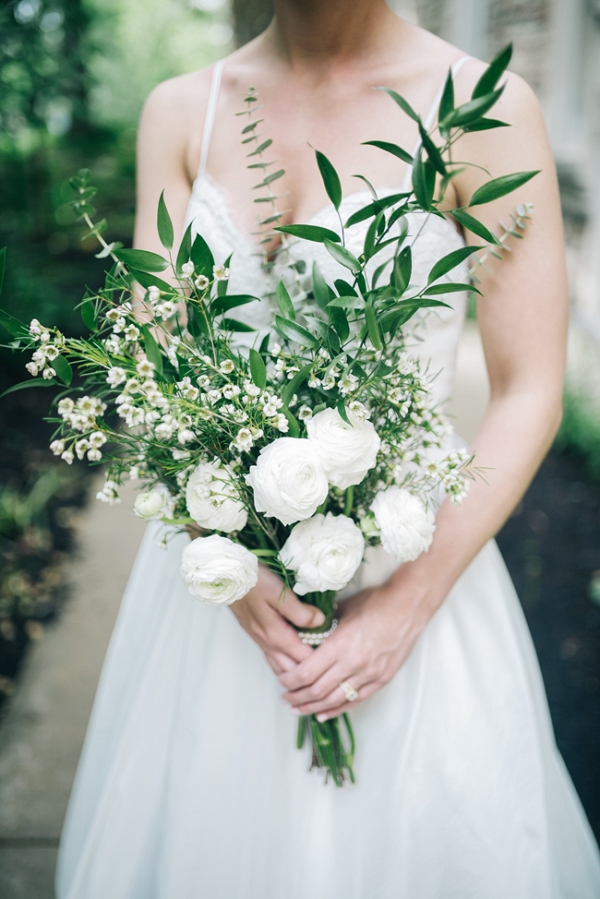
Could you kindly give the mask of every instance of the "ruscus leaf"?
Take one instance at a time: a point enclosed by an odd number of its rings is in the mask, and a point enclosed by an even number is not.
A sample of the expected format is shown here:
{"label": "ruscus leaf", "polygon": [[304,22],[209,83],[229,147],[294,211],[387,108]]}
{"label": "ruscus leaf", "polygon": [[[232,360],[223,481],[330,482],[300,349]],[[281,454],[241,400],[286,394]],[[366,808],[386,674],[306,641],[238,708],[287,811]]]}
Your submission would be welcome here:
{"label": "ruscus leaf", "polygon": [[251,348],[249,351],[249,358],[250,370],[253,383],[262,390],[266,389],[267,377],[266,367],[262,356],[255,349]]}
{"label": "ruscus leaf", "polygon": [[292,320],[296,318],[294,305],[287,289],[283,281],[281,279],[276,286],[276,297],[279,309],[283,317]]}
{"label": "ruscus leaf", "polygon": [[488,242],[495,245],[499,245],[499,241],[491,231],[477,219],[462,209],[456,209],[451,211],[451,215],[465,228]]}
{"label": "ruscus leaf", "polygon": [[329,229],[317,226],[297,224],[279,226],[273,230],[284,233],[307,240],[315,242],[324,243],[325,239],[335,242],[341,242],[341,237],[335,232]]}
{"label": "ruscus leaf", "polygon": [[540,170],[523,172],[499,177],[488,182],[478,189],[473,195],[470,200],[469,207],[480,205],[493,201],[514,191],[529,181],[538,174]]}
{"label": "ruscus leaf", "polygon": [[324,243],[325,247],[334,260],[354,273],[357,274],[361,272],[361,265],[357,258],[344,247],[325,238]]}
{"label": "ruscus leaf", "polygon": [[68,387],[71,383],[73,375],[73,371],[71,366],[64,356],[58,355],[50,364],[62,382]]}
{"label": "ruscus leaf", "polygon": [[494,90],[499,80],[506,70],[511,60],[513,51],[513,45],[511,43],[501,50],[492,61],[477,83],[472,94],[472,98],[476,99],[485,95]]}
{"label": "ruscus leaf", "polygon": [[311,348],[318,348],[319,344],[316,338],[306,329],[294,321],[281,317],[283,316],[275,315],[275,322],[278,329],[286,338],[293,340],[301,344]]}
{"label": "ruscus leaf", "polygon": [[371,141],[362,142],[363,145],[368,145],[376,147],[395,156],[401,160],[410,164],[412,163],[412,155],[399,146],[393,143],[385,141],[373,140]]}
{"label": "ruscus leaf", "polygon": [[339,209],[342,199],[342,191],[340,179],[335,168],[328,158],[320,151],[316,150],[316,158],[320,173],[328,196],[337,211]]}
{"label": "ruscus leaf", "polygon": [[379,87],[374,89],[382,90],[389,95],[406,114],[416,122],[420,122],[420,118],[407,101],[399,94],[394,90],[383,87]]}
{"label": "ruscus leaf", "polygon": [[174,233],[172,222],[164,199],[164,189],[160,195],[157,214],[157,226],[159,237],[163,246],[170,251],[173,247]]}
{"label": "ruscus leaf", "polygon": [[433,267],[429,274],[427,284],[431,284],[435,281],[455,268],[471,256],[475,252],[484,247],[478,246],[467,246],[454,251],[441,258]]}
{"label": "ruscus leaf", "polygon": [[135,249],[119,249],[115,251],[115,256],[123,263],[144,272],[156,272],[165,270],[169,264],[167,260],[157,254],[143,250]]}

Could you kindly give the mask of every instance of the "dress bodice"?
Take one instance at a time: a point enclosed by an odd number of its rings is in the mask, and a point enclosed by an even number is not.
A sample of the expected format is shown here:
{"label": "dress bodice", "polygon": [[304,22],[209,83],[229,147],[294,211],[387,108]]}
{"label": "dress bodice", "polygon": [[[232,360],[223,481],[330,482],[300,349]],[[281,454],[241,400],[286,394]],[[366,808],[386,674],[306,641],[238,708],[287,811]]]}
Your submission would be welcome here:
{"label": "dress bodice", "polygon": [[[260,336],[271,327],[273,308],[265,295],[272,292],[276,282],[284,273],[284,262],[277,262],[269,276],[263,270],[257,244],[236,226],[229,199],[223,189],[206,173],[201,172],[194,183],[186,218],[186,227],[191,221],[194,233],[200,233],[207,241],[218,265],[231,255],[229,293],[245,293],[262,297],[261,301],[234,310],[238,319],[256,328]],[[408,350],[436,375],[433,387],[437,400],[446,400],[452,393],[456,358],[466,307],[466,294],[456,293],[445,298],[451,308],[439,308],[421,311],[409,324],[407,339]],[[409,229],[407,241],[413,248],[413,270],[411,283],[422,288],[432,267],[443,255],[464,246],[464,242],[450,221],[436,216],[417,213],[408,215]],[[288,261],[304,260],[309,273],[315,260],[328,283],[347,276],[348,272],[332,258],[322,245],[314,242],[290,240]],[[356,256],[360,255],[369,222],[361,222],[346,230],[346,245]],[[341,210],[344,220],[370,201],[370,193],[363,191],[344,197]],[[336,230],[339,224],[335,209],[329,204],[312,217],[309,223]],[[468,277],[465,263],[452,272],[452,281],[463,281]],[[376,266],[386,260],[385,250],[376,257]],[[382,197],[398,189],[392,188],[378,192]],[[257,335],[251,334],[242,336],[253,343]],[[394,251],[392,246],[387,249],[388,257]]]}

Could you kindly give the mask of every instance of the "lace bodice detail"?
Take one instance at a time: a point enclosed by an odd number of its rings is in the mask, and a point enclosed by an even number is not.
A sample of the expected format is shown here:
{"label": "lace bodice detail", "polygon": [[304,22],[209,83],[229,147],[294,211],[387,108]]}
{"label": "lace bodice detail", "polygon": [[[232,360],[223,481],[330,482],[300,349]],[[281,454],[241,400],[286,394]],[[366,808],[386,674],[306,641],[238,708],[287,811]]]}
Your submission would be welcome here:
{"label": "lace bodice detail", "polygon": [[[271,326],[273,310],[265,295],[272,291],[276,282],[284,273],[284,263],[278,262],[269,276],[264,273],[256,243],[235,225],[229,200],[223,189],[204,173],[200,173],[194,184],[186,215],[186,227],[191,221],[194,233],[201,233],[210,246],[217,264],[224,262],[231,253],[229,292],[252,294],[263,298],[260,303],[253,303],[233,311],[238,319],[258,329],[259,339]],[[466,294],[453,294],[446,298],[450,307],[422,311],[411,321],[407,341],[409,351],[420,359],[436,377],[434,383],[434,394],[441,401],[451,397],[456,359],[466,307]],[[422,287],[426,282],[428,273],[436,261],[444,255],[465,245],[450,221],[422,214],[410,214],[408,242],[413,244],[413,268],[412,283]],[[347,271],[335,261],[320,243],[290,240],[289,254],[296,260],[303,259],[309,273],[315,260],[328,282],[347,277]],[[347,248],[356,255],[360,255],[369,222],[361,222],[346,231]],[[344,198],[341,212],[344,220],[371,200],[367,191],[353,194]],[[310,223],[335,230],[340,227],[334,207],[328,205],[311,218]],[[452,280],[467,280],[466,263],[452,272]],[[386,258],[384,251],[376,257],[376,265],[380,265]],[[254,343],[256,334],[242,335],[247,342]],[[398,189],[380,190],[383,197]],[[388,256],[394,251],[390,246]]]}

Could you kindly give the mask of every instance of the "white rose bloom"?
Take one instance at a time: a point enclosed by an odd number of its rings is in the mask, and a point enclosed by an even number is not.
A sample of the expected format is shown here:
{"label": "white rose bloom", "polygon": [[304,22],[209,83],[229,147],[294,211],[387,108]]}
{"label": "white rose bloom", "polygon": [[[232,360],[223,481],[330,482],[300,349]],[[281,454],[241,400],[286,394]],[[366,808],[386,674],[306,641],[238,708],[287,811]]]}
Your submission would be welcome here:
{"label": "white rose bloom", "polygon": [[391,487],[377,494],[370,508],[375,516],[375,521],[381,532],[381,542],[385,551],[396,558],[400,564],[414,560],[430,548],[435,530],[435,517],[432,511],[426,508],[422,501],[405,489],[397,487]]}
{"label": "white rose bloom", "polygon": [[372,424],[367,420],[348,411],[348,417],[352,424],[347,424],[336,409],[328,408],[318,413],[308,420],[306,425],[309,442],[314,446],[320,458],[330,483],[341,489],[361,483],[369,470],[374,467],[380,444],[380,440]]}
{"label": "white rose bloom", "polygon": [[201,463],[190,475],[186,489],[186,506],[191,517],[203,528],[229,533],[244,528],[247,522],[247,513],[239,498],[232,474],[217,462]]}
{"label": "white rose bloom", "polygon": [[137,517],[146,520],[160,519],[168,517],[172,514],[172,497],[166,489],[155,489],[139,494],[136,498],[134,504],[134,511]]}
{"label": "white rose bloom", "polygon": [[199,600],[222,605],[229,605],[245,596],[256,584],[258,579],[258,561],[255,555],[239,544],[219,535],[215,534],[208,537],[196,539],[186,546],[182,555],[181,574],[190,593]]}
{"label": "white rose bloom", "polygon": [[282,437],[277,439],[261,450],[256,465],[251,467],[246,481],[254,489],[254,505],[258,511],[277,518],[285,526],[311,517],[328,495],[328,482],[318,455],[311,441],[295,438]]}
{"label": "white rose bloom", "polygon": [[295,592],[302,595],[312,592],[339,590],[346,586],[352,578],[361,564],[365,542],[361,531],[351,519],[343,515],[335,516],[330,512],[326,515],[318,514],[306,521],[302,521],[293,528],[280,553],[280,559],[286,567],[296,572]]}

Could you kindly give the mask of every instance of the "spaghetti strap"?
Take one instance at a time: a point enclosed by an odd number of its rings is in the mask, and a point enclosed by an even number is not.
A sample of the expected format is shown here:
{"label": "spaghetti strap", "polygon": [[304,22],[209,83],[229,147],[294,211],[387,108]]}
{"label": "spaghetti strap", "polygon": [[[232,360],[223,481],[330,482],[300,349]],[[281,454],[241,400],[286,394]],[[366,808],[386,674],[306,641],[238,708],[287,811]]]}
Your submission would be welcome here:
{"label": "spaghetti strap", "polygon": [[[426,117],[423,122],[424,129],[428,132],[432,125],[441,100],[445,85],[445,80],[435,95],[435,96],[432,104]],[[468,55],[464,55],[451,67],[453,78],[457,76],[465,63],[472,58]],[[403,192],[409,190],[413,167],[411,163],[407,170],[402,188]],[[422,144],[420,137],[415,146],[413,153],[413,159]]]}
{"label": "spaghetti strap", "polygon": [[225,60],[221,59],[216,63],[213,70],[208,103],[206,111],[201,147],[200,161],[198,175],[201,176],[205,174],[212,132],[214,124],[223,68]]}

